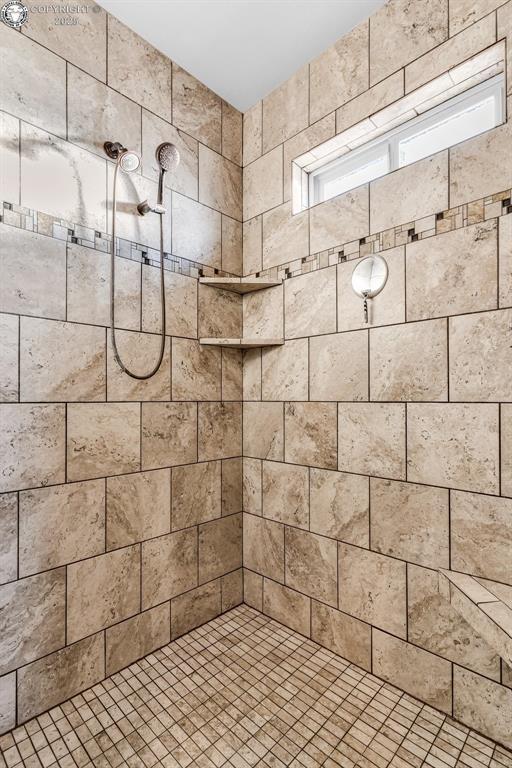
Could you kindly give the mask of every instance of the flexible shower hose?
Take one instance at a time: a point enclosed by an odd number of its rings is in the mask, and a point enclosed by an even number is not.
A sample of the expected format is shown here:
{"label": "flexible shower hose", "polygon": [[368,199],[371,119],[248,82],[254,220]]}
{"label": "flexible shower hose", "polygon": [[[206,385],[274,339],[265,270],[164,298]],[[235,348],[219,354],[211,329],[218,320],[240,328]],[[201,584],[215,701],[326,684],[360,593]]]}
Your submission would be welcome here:
{"label": "flexible shower hose", "polygon": [[142,374],[138,374],[130,370],[123,362],[120,356],[116,341],[114,321],[115,287],[115,246],[116,230],[115,226],[116,218],[116,197],[117,177],[120,163],[116,162],[114,170],[112,206],[112,234],[111,257],[110,306],[110,320],[111,342],[115,358],[122,371],[134,379],[144,380],[149,378],[156,374],[162,363],[165,347],[166,314],[165,297],[164,274],[164,254],[163,231],[163,214],[159,214],[160,222],[160,285],[161,307],[161,338],[160,349],[157,361],[153,368],[148,373]]}

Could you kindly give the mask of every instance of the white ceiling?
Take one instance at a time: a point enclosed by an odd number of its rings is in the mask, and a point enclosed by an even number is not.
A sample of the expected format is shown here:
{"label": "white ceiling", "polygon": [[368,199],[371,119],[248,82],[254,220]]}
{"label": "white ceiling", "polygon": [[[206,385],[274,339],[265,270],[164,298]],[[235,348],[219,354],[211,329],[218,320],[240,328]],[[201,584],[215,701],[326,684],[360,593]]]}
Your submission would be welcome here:
{"label": "white ceiling", "polygon": [[241,111],[246,110],[293,74],[302,65],[316,56],[383,4],[383,0],[100,0],[100,4],[169,57]]}

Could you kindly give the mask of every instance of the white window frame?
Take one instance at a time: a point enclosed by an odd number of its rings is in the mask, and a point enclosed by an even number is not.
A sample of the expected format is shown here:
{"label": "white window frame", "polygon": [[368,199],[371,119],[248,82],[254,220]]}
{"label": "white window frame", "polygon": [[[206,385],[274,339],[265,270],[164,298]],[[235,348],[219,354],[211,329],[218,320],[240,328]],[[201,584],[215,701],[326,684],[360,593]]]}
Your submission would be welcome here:
{"label": "white window frame", "polygon": [[[493,128],[505,122],[506,115],[505,79],[503,74],[499,74],[481,83],[404,123],[398,127],[359,147],[321,165],[307,173],[308,207],[323,202],[331,198],[323,196],[323,188],[325,184],[363,165],[366,160],[371,161],[372,157],[377,157],[387,152],[389,160],[387,172],[378,176],[383,176],[406,165],[399,162],[399,145],[402,140],[437,123],[440,115],[444,113],[448,116],[459,111],[461,105],[469,107],[482,101],[482,96],[494,96],[495,113]],[[467,137],[469,139],[483,132],[478,132]],[[448,145],[437,150],[442,151],[453,145]],[[417,158],[414,162],[423,158]]]}

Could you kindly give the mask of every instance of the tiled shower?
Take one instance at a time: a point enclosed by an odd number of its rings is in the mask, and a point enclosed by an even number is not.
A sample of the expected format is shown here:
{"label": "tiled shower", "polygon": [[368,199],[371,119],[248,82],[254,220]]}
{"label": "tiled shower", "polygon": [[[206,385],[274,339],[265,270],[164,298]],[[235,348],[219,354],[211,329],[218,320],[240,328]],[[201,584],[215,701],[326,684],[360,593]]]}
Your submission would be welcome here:
{"label": "tiled shower", "polygon": [[[243,114],[102,8],[90,3],[85,24],[60,29],[35,12],[19,31],[0,23],[1,92],[0,239],[0,766],[163,766],[336,768],[511,768],[512,742],[512,139],[509,122],[302,211],[294,209],[296,160],[382,111],[411,103],[414,93],[478,56],[493,56],[512,95],[512,0],[389,0],[378,11]],[[152,367],[160,341],[158,215],[136,216],[138,202],[157,198],[159,170],[154,149],[165,140],[177,146],[181,164],[165,177],[166,216],[162,217],[167,312],[163,363],[149,380],[135,380],[118,368],[110,338],[110,253],[115,248],[117,341],[123,361],[138,372]],[[389,274],[383,291],[370,302],[370,323],[350,282],[355,265],[376,254],[385,258]],[[118,140],[142,157],[140,170],[119,176],[116,240],[112,239],[113,162],[103,153],[105,140]]]}

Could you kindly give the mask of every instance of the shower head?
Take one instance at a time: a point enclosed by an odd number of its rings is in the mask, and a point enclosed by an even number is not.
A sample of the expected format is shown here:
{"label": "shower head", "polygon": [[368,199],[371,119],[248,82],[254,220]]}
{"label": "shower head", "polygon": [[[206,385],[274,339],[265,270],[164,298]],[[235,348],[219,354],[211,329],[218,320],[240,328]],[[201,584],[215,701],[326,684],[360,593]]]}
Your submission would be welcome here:
{"label": "shower head", "polygon": [[173,143],[165,142],[159,145],[156,150],[156,159],[160,166],[162,172],[173,171],[176,169],[180,161],[180,155],[177,148]]}
{"label": "shower head", "polygon": [[115,160],[123,171],[128,173],[135,171],[140,167],[141,161],[140,156],[134,151],[128,149],[118,142],[104,142],[104,148],[106,153],[111,159]]}

